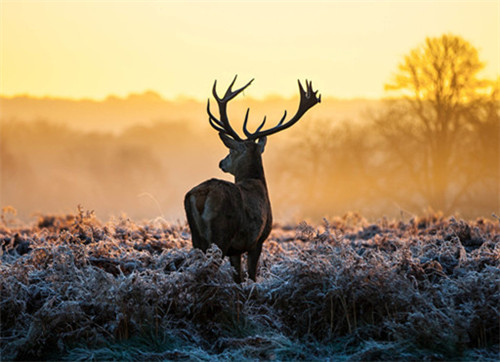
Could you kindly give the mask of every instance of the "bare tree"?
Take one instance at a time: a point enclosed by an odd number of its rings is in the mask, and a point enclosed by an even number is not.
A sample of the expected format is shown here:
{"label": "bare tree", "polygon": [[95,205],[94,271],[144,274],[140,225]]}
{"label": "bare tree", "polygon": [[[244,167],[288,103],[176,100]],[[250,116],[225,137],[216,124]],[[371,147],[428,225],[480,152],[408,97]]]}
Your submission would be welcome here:
{"label": "bare tree", "polygon": [[[479,58],[477,49],[461,37],[449,34],[434,38],[426,38],[425,42],[412,50],[404,58],[393,78],[385,87],[396,98],[389,102],[386,110],[376,118],[376,123],[388,148],[391,152],[393,165],[405,169],[414,189],[418,191],[428,205],[437,210],[450,211],[462,200],[466,192],[479,177],[470,166],[464,167],[464,162],[470,158],[470,140],[473,144],[481,141],[477,137],[477,131],[485,120],[481,115],[485,106],[490,107],[497,93],[493,91],[494,82],[480,79],[477,75],[484,65]],[[488,114],[493,123],[498,122],[498,111]]]}

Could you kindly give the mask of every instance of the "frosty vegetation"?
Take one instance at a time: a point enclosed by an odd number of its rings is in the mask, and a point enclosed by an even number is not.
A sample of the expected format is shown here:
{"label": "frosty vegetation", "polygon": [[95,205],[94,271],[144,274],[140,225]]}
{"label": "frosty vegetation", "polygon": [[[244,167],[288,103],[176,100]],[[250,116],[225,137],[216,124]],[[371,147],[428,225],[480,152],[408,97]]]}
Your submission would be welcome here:
{"label": "frosty vegetation", "polygon": [[402,221],[380,220],[373,224],[355,214],[324,221],[323,225],[276,225],[263,250],[257,282],[234,283],[230,265],[215,245],[205,254],[191,247],[189,231],[186,225],[172,225],[160,220],[138,224],[124,217],[102,224],[92,213],[80,210],[74,215],[41,217],[35,226],[13,226],[4,217],[0,226],[1,353],[3,360],[50,359],[82,360],[247,359],[331,359],[340,360],[418,359],[499,360],[500,224],[498,220],[480,219],[468,222],[434,215]]}

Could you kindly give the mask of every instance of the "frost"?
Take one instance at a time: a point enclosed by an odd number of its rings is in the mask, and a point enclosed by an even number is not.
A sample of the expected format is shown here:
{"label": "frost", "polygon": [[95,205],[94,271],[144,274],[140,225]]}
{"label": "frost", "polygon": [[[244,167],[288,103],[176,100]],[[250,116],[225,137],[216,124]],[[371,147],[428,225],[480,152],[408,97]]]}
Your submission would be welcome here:
{"label": "frost", "polygon": [[230,264],[214,244],[205,254],[192,248],[187,227],[164,222],[136,223],[123,217],[103,224],[91,213],[79,209],[76,215],[41,217],[36,226],[0,227],[1,354],[3,359],[97,359],[101,360],[240,359],[288,360],[305,359],[498,359],[500,287],[500,223],[483,219],[469,222],[432,215],[407,222],[383,220],[371,224],[358,215],[324,221],[322,225],[275,225],[270,238],[264,243],[257,283],[234,284]]}

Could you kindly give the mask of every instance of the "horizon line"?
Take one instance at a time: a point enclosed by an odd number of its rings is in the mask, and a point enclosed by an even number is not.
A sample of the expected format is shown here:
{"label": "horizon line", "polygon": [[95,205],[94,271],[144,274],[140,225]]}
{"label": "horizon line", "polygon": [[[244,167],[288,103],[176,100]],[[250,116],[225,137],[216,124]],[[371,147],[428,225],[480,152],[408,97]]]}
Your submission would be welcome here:
{"label": "horizon line", "polygon": [[[156,98],[160,101],[169,102],[183,102],[192,101],[205,103],[209,97],[203,99],[190,95],[180,94],[172,98],[166,97],[159,92],[151,89],[146,89],[145,91],[139,92],[132,91],[123,96],[111,93],[104,97],[92,97],[88,96],[76,97],[56,95],[39,95],[31,94],[28,92],[24,93],[6,94],[0,93],[0,98],[6,99],[23,98],[27,98],[39,100],[62,100],[80,102],[80,101],[103,102],[113,99],[125,101],[135,97],[141,98],[147,98],[149,96]],[[258,101],[268,101],[274,99],[292,100],[298,98],[298,95],[288,96],[271,93],[262,97],[246,95],[244,99]],[[343,101],[364,100],[382,100],[388,97],[371,97],[365,96],[343,97],[331,95],[322,95],[323,100],[324,99]]]}

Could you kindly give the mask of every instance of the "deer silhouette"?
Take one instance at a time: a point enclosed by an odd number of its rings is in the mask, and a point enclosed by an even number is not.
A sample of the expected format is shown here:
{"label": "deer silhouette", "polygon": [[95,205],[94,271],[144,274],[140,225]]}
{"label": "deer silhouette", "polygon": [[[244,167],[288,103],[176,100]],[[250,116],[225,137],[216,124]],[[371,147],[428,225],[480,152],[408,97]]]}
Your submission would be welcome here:
{"label": "deer silhouette", "polygon": [[210,179],[193,188],[185,195],[184,204],[188,223],[191,231],[193,247],[205,252],[212,242],[221,249],[224,256],[229,256],[231,264],[235,270],[234,280],[238,283],[242,281],[241,262],[241,254],[248,252],[248,273],[250,278],[256,282],[257,266],[263,244],[272,229],[272,211],[262,161],[262,157],[268,136],[292,126],[312,107],[321,101],[321,96],[313,91],[311,82],[306,81],[306,91],[299,80],[300,102],[296,114],[286,122],[287,111],[275,127],[263,130],[266,120],[266,116],[255,132],[249,132],[247,128],[249,109],[247,109],[242,129],[247,138],[243,139],[231,127],[227,113],[227,104],[250,85],[253,79],[240,89],[232,91],[236,76],[221,99],[216,92],[217,81],[214,82],[212,93],[218,105],[220,118],[215,118],[210,109],[210,99],[207,103],[207,111],[210,125],[218,132],[223,143],[229,150],[229,154],[220,162],[219,167],[235,177],[234,183],[217,179]]}

